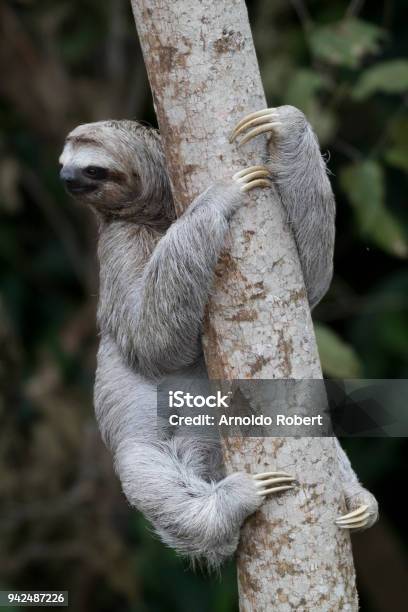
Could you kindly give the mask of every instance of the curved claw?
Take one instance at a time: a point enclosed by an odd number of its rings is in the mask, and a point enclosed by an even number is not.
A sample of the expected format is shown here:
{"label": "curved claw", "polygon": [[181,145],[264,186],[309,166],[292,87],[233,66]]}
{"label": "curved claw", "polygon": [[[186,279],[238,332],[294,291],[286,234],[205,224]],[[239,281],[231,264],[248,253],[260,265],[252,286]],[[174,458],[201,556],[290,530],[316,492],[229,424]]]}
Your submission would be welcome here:
{"label": "curved claw", "polygon": [[262,496],[294,488],[293,483],[296,479],[285,472],[267,472],[251,476],[255,481],[255,486],[258,488],[257,495]]}
{"label": "curved claw", "polygon": [[237,172],[233,175],[233,179],[236,180],[241,178],[253,172],[260,171],[267,173],[263,176],[269,176],[269,170],[265,166],[259,165],[254,165],[256,166],[251,166]]}
{"label": "curved claw", "polygon": [[257,481],[255,484],[256,487],[260,488],[275,484],[292,482],[296,480],[295,478],[284,476],[286,477],[281,477],[273,478],[261,481]]}
{"label": "curved claw", "polygon": [[358,529],[363,527],[367,525],[371,515],[371,513],[367,511],[369,507],[368,505],[362,505],[357,509],[338,518],[335,522],[340,528],[347,529]]}
{"label": "curved claw", "polygon": [[293,489],[294,487],[293,485],[289,485],[287,486],[274,487],[263,491],[259,491],[258,490],[257,495],[261,496],[265,496],[272,493],[275,493],[286,490]]}
{"label": "curved claw", "polygon": [[367,525],[371,516],[370,513],[367,513],[360,518],[352,519],[347,522],[342,523],[336,522],[336,523],[339,528],[348,529],[358,529]]}
{"label": "curved claw", "polygon": [[237,136],[249,128],[253,128],[241,139],[238,146],[241,146],[256,136],[263,133],[274,130],[274,128],[282,125],[282,123],[276,120],[278,118],[274,109],[265,109],[265,110],[250,114],[243,118],[237,125],[232,132],[230,138],[230,142],[233,142]]}
{"label": "curved claw", "polygon": [[246,192],[254,188],[259,187],[267,187],[271,185],[270,175],[269,171],[266,167],[262,166],[251,166],[247,168],[238,172],[233,175],[233,179],[239,184],[241,192]]}
{"label": "curved claw", "polygon": [[257,178],[268,178],[270,173],[266,170],[255,170],[257,171],[248,172],[250,173],[246,174],[242,177],[237,178],[236,181],[239,183],[244,183],[248,181],[250,181]]}
{"label": "curved claw", "polygon": [[252,181],[249,183],[244,185],[241,189],[241,191],[245,192],[249,191],[254,188],[259,187],[269,187],[271,186],[271,182],[266,179],[259,179]]}
{"label": "curved claw", "polygon": [[234,142],[233,141],[239,133],[241,133],[244,128],[243,126],[250,127],[245,124],[254,125],[253,120],[260,118],[262,123],[265,119],[265,116],[273,114],[276,110],[276,108],[266,108],[268,109],[263,109],[259,111],[254,112],[247,115],[240,120],[235,127],[230,136],[230,142]]}
{"label": "curved claw", "polygon": [[261,125],[251,130],[243,137],[238,146],[241,146],[258,135],[272,130],[275,127],[282,125],[280,122],[268,122],[263,125]]}
{"label": "curved claw", "polygon": [[355,530],[360,529],[367,526],[368,522],[368,519],[366,519],[354,524],[337,524],[337,526],[341,529]]}
{"label": "curved claw", "polygon": [[275,476],[282,476],[291,477],[289,476],[291,475],[286,472],[280,471],[276,471],[278,472],[269,472],[259,473],[252,476],[253,479],[257,480],[261,480]]}

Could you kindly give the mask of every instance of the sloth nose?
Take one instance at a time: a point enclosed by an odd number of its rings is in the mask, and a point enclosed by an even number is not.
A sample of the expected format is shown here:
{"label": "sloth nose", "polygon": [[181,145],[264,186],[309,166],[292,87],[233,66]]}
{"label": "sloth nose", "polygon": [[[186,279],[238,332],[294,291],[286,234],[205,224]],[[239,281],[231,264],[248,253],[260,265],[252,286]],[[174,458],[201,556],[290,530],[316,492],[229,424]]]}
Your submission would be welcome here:
{"label": "sloth nose", "polygon": [[63,166],[60,172],[60,179],[63,181],[68,185],[73,183],[78,182],[79,177],[79,173],[78,169],[74,166]]}
{"label": "sloth nose", "polygon": [[62,166],[62,168],[60,171],[60,177],[64,184],[66,191],[70,194],[76,196],[91,192],[95,189],[95,186],[89,184],[89,182],[83,177],[82,173],[81,168],[72,165]]}

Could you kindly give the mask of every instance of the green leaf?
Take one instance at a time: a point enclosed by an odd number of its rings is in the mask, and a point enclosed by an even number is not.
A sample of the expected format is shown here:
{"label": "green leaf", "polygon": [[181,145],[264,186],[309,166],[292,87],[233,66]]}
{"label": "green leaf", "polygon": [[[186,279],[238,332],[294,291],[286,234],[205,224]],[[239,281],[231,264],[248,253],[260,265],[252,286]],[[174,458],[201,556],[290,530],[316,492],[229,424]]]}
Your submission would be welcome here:
{"label": "green leaf", "polygon": [[358,377],[361,373],[361,364],[357,355],[352,347],[341,339],[336,333],[327,326],[321,323],[315,323],[314,326],[322,367],[324,374],[336,378],[351,378]]}
{"label": "green leaf", "polygon": [[399,149],[395,147],[390,149],[386,153],[385,158],[388,163],[393,166],[401,169],[408,172],[408,146],[403,149]]}
{"label": "green leaf", "polygon": [[314,99],[317,92],[327,86],[323,76],[312,70],[304,68],[296,71],[293,75],[286,94],[286,103],[301,108],[305,113],[306,107],[308,102]]}
{"label": "green leaf", "polygon": [[373,239],[383,250],[399,257],[406,258],[408,255],[408,246],[402,230],[397,220],[384,208],[382,208],[377,217],[377,224],[371,234]]}
{"label": "green leaf", "polygon": [[354,208],[361,232],[366,235],[371,233],[376,224],[377,217],[384,204],[385,195],[384,188],[384,177],[382,167],[375,161],[368,160],[354,163],[343,168],[340,174],[340,183]]}
{"label": "green leaf", "polygon": [[380,44],[385,35],[384,31],[380,28],[371,24],[355,18],[346,19],[327,25],[315,27],[310,36],[310,42],[313,53],[315,57],[330,64],[337,65],[349,68],[357,68],[360,64],[363,58],[368,54],[373,54],[378,52],[380,48]]}
{"label": "green leaf", "polygon": [[352,93],[353,98],[359,100],[364,99],[377,92],[392,93],[404,93],[408,88],[408,60],[397,59],[389,61],[378,63],[364,71],[360,77]]}
{"label": "green leaf", "polygon": [[408,247],[403,233],[396,219],[385,207],[385,183],[383,169],[377,161],[367,160],[347,166],[340,172],[340,183],[355,211],[357,222],[362,235],[370,239],[382,249],[396,256],[403,257],[408,256]]}
{"label": "green leaf", "polygon": [[408,118],[404,117],[396,121],[394,121],[390,130],[390,135],[391,145],[385,152],[385,159],[389,164],[408,172]]}

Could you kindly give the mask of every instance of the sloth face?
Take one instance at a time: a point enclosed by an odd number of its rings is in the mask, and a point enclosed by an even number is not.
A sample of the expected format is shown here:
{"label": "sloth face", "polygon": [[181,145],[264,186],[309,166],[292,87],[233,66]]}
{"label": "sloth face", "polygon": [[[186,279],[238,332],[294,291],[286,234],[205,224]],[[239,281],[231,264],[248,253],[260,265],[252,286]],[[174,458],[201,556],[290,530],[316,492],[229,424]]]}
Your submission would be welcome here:
{"label": "sloth face", "polygon": [[101,189],[103,185],[102,181],[107,181],[109,176],[109,172],[107,168],[89,165],[83,168],[73,165],[63,165],[60,172],[60,177],[64,184],[67,191],[70,195],[77,196],[86,195]]}
{"label": "sloth face", "polygon": [[95,123],[80,125],[71,132],[66,139],[63,151],[60,157],[60,177],[68,193],[80,202],[86,203],[107,218],[129,219],[136,221],[147,221],[171,214],[171,192],[164,164],[164,159],[159,138],[156,133],[135,122],[127,121],[105,121]]}
{"label": "sloth face", "polygon": [[60,177],[68,193],[76,199],[92,205],[101,211],[121,208],[133,203],[139,189],[139,179],[137,171],[134,166],[135,160],[131,158],[131,150],[138,147],[135,137],[132,143],[127,142],[126,134],[110,126],[110,122],[97,122],[99,123],[81,125],[71,132],[66,139],[63,151],[60,157]]}

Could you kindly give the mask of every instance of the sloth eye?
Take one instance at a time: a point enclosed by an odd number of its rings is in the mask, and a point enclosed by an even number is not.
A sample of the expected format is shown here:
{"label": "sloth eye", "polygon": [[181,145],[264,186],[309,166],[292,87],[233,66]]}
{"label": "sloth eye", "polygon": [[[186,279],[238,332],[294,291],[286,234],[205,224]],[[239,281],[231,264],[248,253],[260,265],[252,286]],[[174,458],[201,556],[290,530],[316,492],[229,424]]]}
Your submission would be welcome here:
{"label": "sloth eye", "polygon": [[108,175],[108,171],[104,168],[95,166],[87,166],[83,171],[84,174],[90,178],[97,180],[101,180],[106,179]]}

